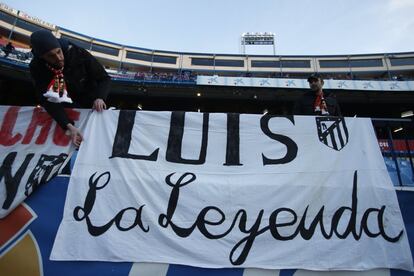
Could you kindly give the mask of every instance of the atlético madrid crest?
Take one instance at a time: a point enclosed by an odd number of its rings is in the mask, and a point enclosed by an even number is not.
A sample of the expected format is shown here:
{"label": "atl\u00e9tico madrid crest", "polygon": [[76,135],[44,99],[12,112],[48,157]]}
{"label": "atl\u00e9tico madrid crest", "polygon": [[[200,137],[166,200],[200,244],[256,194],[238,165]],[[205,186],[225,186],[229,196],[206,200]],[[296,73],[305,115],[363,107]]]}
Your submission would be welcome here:
{"label": "atl\u00e9tico madrid crest", "polygon": [[349,135],[348,131],[344,117],[316,117],[316,121],[318,133],[319,140],[327,146],[335,150],[339,151],[345,147],[348,142]]}

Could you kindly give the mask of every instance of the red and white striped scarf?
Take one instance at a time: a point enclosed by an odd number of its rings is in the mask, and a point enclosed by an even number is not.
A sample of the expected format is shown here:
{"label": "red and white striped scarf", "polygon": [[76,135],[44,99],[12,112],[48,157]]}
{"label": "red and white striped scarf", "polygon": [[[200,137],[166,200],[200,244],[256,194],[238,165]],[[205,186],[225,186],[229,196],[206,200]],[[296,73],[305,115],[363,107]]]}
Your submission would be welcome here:
{"label": "red and white striped scarf", "polygon": [[59,93],[59,96],[63,95],[63,91],[66,89],[66,85],[64,80],[63,69],[64,68],[58,69],[56,69],[51,66],[48,64],[46,64],[47,66],[52,72],[54,74],[47,88],[47,90],[52,90]]}
{"label": "red and white striped scarf", "polygon": [[48,69],[53,73],[53,76],[48,86],[47,87],[47,91],[42,95],[44,96],[51,102],[59,103],[63,102],[72,103],[72,100],[69,96],[66,87],[66,83],[64,79],[63,68],[59,69],[54,68],[48,64],[45,65],[49,68]]}
{"label": "red and white striped scarf", "polygon": [[322,115],[329,115],[329,113],[326,107],[326,101],[325,101],[323,92],[319,93],[321,94],[318,94],[315,100],[314,105],[314,111],[321,114]]}

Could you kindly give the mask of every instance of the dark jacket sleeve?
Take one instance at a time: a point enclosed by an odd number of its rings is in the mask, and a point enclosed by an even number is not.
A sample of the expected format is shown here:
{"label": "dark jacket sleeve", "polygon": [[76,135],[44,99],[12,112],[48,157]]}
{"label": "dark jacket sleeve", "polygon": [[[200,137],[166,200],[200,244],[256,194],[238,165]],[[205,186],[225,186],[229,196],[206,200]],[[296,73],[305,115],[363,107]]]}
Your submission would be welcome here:
{"label": "dark jacket sleeve", "polygon": [[85,63],[87,72],[89,77],[95,79],[97,84],[96,88],[92,92],[94,99],[100,98],[106,100],[109,93],[110,87],[110,81],[111,81],[110,77],[107,73],[102,65],[98,62],[96,58],[91,55],[86,49],[80,48],[80,52],[81,51],[85,59]]}
{"label": "dark jacket sleeve", "polygon": [[296,100],[294,104],[293,109],[292,115],[302,115],[302,104],[301,99],[297,99],[299,100]]}
{"label": "dark jacket sleeve", "polygon": [[335,116],[342,116],[341,112],[340,107],[336,98],[334,95],[331,95],[326,99],[328,107],[328,112],[329,110],[330,115]]}
{"label": "dark jacket sleeve", "polygon": [[50,80],[47,75],[40,67],[34,59],[30,65],[30,71],[34,85],[35,89],[36,96],[40,104],[57,123],[65,130],[67,129],[67,124],[69,123],[74,124],[74,122],[68,118],[66,113],[62,104],[49,102],[43,95],[46,91]]}
{"label": "dark jacket sleeve", "polygon": [[342,115],[340,107],[337,101],[335,101],[335,116],[339,116],[342,117]]}
{"label": "dark jacket sleeve", "polygon": [[295,101],[293,108],[293,115],[313,115],[313,104],[314,100],[313,99],[313,95],[309,95],[309,93],[306,93],[302,95]]}

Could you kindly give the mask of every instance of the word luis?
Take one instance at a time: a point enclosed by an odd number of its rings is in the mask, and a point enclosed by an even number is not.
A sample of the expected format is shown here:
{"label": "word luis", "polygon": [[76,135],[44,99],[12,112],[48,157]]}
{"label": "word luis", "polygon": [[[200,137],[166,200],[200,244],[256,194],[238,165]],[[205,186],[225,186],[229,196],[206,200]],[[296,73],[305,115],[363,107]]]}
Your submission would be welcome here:
{"label": "word luis", "polygon": [[[198,159],[190,159],[182,157],[183,140],[184,132],[185,112],[171,112],[170,128],[166,153],[166,161],[174,163],[201,165],[205,163],[207,150],[208,140],[209,113],[204,113],[203,116],[201,148]],[[135,111],[121,110],[119,114],[117,129],[113,145],[111,158],[117,157],[122,158],[135,159],[151,161],[157,161],[159,150],[157,147],[150,155],[142,155],[129,152],[136,113]],[[262,159],[263,165],[268,165],[285,164],[294,160],[297,156],[298,146],[292,139],[284,135],[271,132],[269,125],[270,119],[278,116],[268,114],[261,116],[260,123],[260,127],[264,134],[270,138],[286,146],[286,154],[282,157],[273,160],[262,153]],[[227,138],[225,163],[222,165],[229,166],[240,166],[244,165],[240,161],[240,137],[239,130],[240,114],[229,113],[227,116]],[[295,123],[293,115],[284,117],[294,125]]]}

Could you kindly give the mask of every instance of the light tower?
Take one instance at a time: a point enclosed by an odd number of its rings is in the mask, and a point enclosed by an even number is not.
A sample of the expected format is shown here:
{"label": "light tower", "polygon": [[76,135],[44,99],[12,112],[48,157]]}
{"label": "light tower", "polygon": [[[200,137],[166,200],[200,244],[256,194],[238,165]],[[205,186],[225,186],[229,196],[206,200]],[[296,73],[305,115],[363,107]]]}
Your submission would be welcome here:
{"label": "light tower", "polygon": [[275,46],[275,36],[273,33],[265,32],[264,33],[260,32],[251,33],[247,32],[248,33],[243,33],[241,36],[241,41],[242,53],[246,55],[246,45],[272,45],[273,47],[273,55],[276,55]]}

